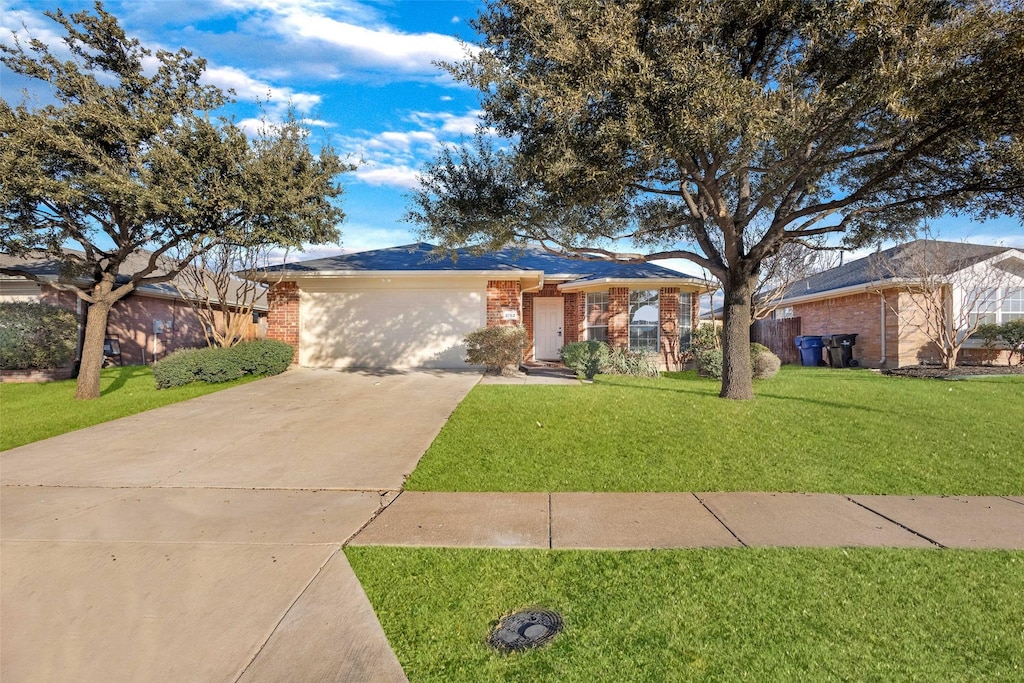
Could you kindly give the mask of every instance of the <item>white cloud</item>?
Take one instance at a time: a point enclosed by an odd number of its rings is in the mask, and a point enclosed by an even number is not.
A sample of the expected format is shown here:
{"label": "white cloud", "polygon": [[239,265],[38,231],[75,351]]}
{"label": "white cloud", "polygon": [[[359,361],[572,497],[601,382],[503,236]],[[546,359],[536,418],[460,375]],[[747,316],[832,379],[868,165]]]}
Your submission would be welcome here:
{"label": "white cloud", "polygon": [[355,172],[356,177],[364,183],[375,186],[386,186],[404,189],[412,189],[418,186],[420,175],[419,171],[407,165],[400,164],[396,165],[370,163],[358,168]]}
{"label": "white cloud", "polygon": [[389,131],[378,134],[365,143],[367,149],[388,150],[399,152],[409,152],[416,146],[423,145],[432,149],[438,145],[438,137],[431,131],[422,130],[418,131],[401,132]]}
{"label": "white cloud", "polygon": [[203,77],[206,82],[226,90],[231,88],[241,100],[262,100],[276,110],[283,109],[290,103],[300,113],[307,113],[323,100],[319,94],[298,92],[288,87],[278,87],[252,77],[241,69],[228,66],[208,67]]}
{"label": "white cloud", "polygon": [[451,136],[471,136],[475,133],[483,114],[483,110],[472,110],[463,115],[458,115],[448,112],[414,112],[408,117],[410,121],[417,123],[427,128],[434,127],[441,133],[445,133]]}
{"label": "white cloud", "polygon": [[353,2],[306,2],[299,0],[220,0],[222,5],[233,10],[255,13],[248,23],[259,28],[261,32],[280,36],[292,43],[315,42],[319,46],[312,48],[322,53],[324,45],[332,47],[343,53],[347,64],[408,74],[439,75],[434,61],[460,61],[466,56],[466,48],[453,36],[430,32],[410,33],[400,31],[383,23],[375,10]]}

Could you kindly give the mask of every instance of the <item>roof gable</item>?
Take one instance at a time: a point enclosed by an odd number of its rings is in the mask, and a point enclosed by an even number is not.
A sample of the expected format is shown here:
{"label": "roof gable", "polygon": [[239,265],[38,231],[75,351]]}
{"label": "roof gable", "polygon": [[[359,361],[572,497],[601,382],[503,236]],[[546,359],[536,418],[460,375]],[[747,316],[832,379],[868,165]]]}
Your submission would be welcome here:
{"label": "roof gable", "polygon": [[818,273],[793,283],[786,291],[782,300],[803,297],[917,275],[919,258],[923,258],[933,273],[941,275],[951,274],[1007,251],[1012,251],[1012,247],[1004,247],[932,240],[915,240]]}

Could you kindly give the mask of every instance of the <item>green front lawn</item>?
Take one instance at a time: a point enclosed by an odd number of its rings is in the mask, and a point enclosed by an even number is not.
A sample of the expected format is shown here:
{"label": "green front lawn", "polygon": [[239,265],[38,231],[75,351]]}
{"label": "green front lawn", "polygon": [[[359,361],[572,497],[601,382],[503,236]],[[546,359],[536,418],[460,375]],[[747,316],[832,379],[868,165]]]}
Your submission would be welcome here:
{"label": "green front lawn", "polygon": [[[364,587],[410,681],[559,681],[563,682],[728,680],[775,681],[1020,681],[1024,668],[1024,552],[855,549],[761,549],[616,552],[516,551],[348,547],[345,552]],[[514,654],[496,654],[484,644],[489,631],[502,615],[534,605],[561,612],[567,628],[545,648]]]}
{"label": "green front lawn", "polygon": [[171,389],[156,390],[151,369],[147,366],[129,366],[104,369],[101,374],[101,398],[78,402],[74,398],[76,380],[42,383],[16,384],[0,383],[0,451],[129,415],[196,397],[252,381],[255,377],[245,377],[236,381],[218,384],[197,383]]}
{"label": "green front lawn", "polygon": [[786,366],[775,379],[756,383],[756,401],[732,402],[718,399],[719,382],[698,378],[692,373],[671,373],[659,380],[601,376],[591,385],[482,385],[474,388],[442,430],[407,483],[410,490],[473,491],[789,491],[853,493],[1021,495],[1024,491],[1024,471],[1019,414],[1024,388],[1024,377],[985,377],[962,381],[891,378],[867,371],[837,371]]}

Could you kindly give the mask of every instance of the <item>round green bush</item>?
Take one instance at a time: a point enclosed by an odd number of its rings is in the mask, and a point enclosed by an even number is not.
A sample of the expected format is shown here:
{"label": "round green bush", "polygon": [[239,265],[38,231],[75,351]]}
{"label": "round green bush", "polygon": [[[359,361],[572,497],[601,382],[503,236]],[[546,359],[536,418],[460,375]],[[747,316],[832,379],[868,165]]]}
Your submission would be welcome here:
{"label": "round green bush", "polygon": [[776,375],[781,367],[781,360],[771,350],[764,346],[759,344],[753,343],[751,346],[752,366],[753,376],[756,379],[771,379]]}
{"label": "round green bush", "polygon": [[49,369],[62,367],[73,359],[78,343],[78,322],[74,314],[64,309],[44,303],[13,302],[0,304],[0,369],[24,370],[29,369]]}

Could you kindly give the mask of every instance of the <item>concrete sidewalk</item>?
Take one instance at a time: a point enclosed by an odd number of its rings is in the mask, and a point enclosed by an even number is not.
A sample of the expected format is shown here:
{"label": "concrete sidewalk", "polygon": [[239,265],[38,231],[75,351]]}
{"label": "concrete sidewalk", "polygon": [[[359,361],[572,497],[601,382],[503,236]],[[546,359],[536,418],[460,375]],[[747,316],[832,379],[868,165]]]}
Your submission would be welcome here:
{"label": "concrete sidewalk", "polygon": [[373,545],[566,549],[632,549],[765,546],[802,547],[875,547],[1024,549],[1024,497],[847,496],[835,494],[757,493],[446,493],[403,492],[350,542],[354,545]]}

